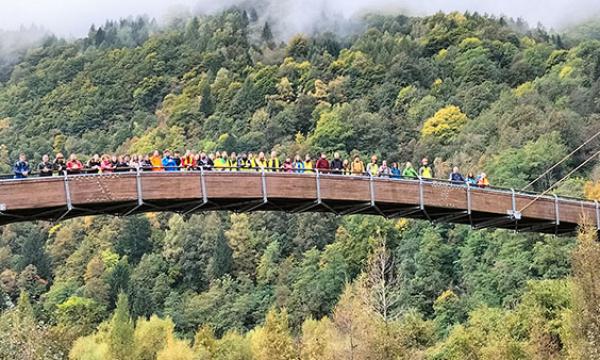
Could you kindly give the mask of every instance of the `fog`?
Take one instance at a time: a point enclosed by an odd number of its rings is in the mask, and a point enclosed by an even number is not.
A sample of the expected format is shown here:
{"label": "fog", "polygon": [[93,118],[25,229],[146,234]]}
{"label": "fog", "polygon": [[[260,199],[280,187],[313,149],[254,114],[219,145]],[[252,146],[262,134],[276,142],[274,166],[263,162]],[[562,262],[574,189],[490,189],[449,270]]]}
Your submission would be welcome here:
{"label": "fog", "polygon": [[[254,0],[262,1],[270,16],[285,24],[282,28],[289,34],[297,32],[309,32],[325,19],[338,21],[352,18],[367,12],[401,13],[416,15],[430,14],[439,11],[468,10],[483,13],[520,17],[533,25],[539,22],[549,28],[559,28],[600,14],[600,0],[412,0]],[[101,24],[108,19],[117,19],[130,16],[145,15],[159,19],[164,19],[175,14],[212,12],[221,8],[244,0],[66,0],[0,0],[0,29],[13,30],[23,25],[28,26],[34,24],[45,28],[60,36],[77,37],[84,36],[92,23]]]}

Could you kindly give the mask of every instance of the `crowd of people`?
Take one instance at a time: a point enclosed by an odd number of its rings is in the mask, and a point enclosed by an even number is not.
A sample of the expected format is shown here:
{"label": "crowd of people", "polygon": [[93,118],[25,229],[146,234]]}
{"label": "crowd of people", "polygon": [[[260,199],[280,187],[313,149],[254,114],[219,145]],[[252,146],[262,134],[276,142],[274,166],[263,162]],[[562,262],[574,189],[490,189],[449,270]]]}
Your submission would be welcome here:
{"label": "crowd of people", "polygon": [[[256,154],[251,152],[238,154],[234,152],[196,153],[188,150],[183,155],[178,151],[164,150],[161,154],[157,149],[153,153],[145,155],[102,155],[94,154],[84,165],[75,154],[71,154],[67,161],[62,153],[58,153],[52,162],[47,154],[43,155],[40,163],[35,167],[37,175],[41,177],[72,175],[77,174],[100,174],[136,171],[192,171],[196,170],[219,171],[253,171],[262,170],[276,172],[303,173],[312,173],[316,172],[343,175],[386,177],[394,179],[406,178],[411,179],[433,179],[435,174],[427,158],[422,159],[418,170],[408,161],[402,167],[397,161],[390,164],[385,160],[380,162],[374,154],[366,164],[358,154],[351,159],[342,159],[339,153],[335,153],[331,161],[324,152],[314,160],[309,154],[303,158],[298,154],[294,158],[286,157],[282,162],[276,151],[272,151],[268,159],[263,151]],[[489,186],[489,180],[484,172],[476,176],[471,172],[464,176],[454,167],[448,180],[457,184],[469,184],[473,186],[484,187]],[[14,177],[20,179],[30,177],[33,173],[25,154],[21,154],[14,166]]]}

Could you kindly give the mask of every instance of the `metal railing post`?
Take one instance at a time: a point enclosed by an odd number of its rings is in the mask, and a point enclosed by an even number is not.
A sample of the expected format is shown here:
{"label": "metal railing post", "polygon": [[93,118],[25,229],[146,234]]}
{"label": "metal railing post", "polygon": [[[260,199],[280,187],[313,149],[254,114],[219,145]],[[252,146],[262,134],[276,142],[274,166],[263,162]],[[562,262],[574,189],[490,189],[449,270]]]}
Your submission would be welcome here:
{"label": "metal railing post", "polygon": [[593,202],[595,203],[596,217],[597,229],[600,230],[600,206],[598,201],[596,200]]}

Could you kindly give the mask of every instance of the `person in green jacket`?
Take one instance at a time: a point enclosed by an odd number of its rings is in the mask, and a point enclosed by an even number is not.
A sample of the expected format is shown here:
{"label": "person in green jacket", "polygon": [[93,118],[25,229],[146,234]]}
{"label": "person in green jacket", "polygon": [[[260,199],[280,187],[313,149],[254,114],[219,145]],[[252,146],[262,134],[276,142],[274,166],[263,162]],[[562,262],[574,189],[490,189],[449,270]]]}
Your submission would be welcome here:
{"label": "person in green jacket", "polygon": [[412,165],[411,162],[407,162],[404,169],[402,173],[402,177],[405,178],[418,178],[418,174],[417,172]]}

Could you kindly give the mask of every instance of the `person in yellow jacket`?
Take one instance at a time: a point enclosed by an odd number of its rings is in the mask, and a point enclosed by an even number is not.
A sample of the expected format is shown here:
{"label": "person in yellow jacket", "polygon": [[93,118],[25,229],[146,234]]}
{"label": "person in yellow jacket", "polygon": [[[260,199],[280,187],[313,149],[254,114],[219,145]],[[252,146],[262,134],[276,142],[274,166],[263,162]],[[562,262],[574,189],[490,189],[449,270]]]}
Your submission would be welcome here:
{"label": "person in yellow jacket", "polygon": [[237,154],[234,152],[233,151],[230,155],[227,165],[230,171],[239,171],[238,158]]}
{"label": "person in yellow jacket", "polygon": [[277,153],[276,151],[272,151],[270,157],[268,161],[268,171],[275,172],[275,171],[279,171],[281,166],[280,161],[277,157]]}
{"label": "person in yellow jacket", "polygon": [[429,164],[428,160],[429,159],[425,158],[421,161],[421,165],[422,165],[419,169],[419,176],[424,179],[431,179],[435,176],[433,170]]}
{"label": "person in yellow jacket", "polygon": [[378,159],[376,155],[374,155],[371,157],[371,161],[367,166],[367,173],[371,176],[378,176],[378,170],[379,168],[377,162]]}
{"label": "person in yellow jacket", "polygon": [[214,163],[214,169],[217,171],[223,171],[225,166],[226,166],[225,160],[222,158],[222,154],[221,153],[217,151],[214,156],[215,156]]}
{"label": "person in yellow jacket", "polygon": [[351,165],[351,174],[355,176],[362,176],[365,172],[365,167],[363,162],[358,155],[356,155]]}
{"label": "person in yellow jacket", "polygon": [[310,155],[308,153],[305,157],[304,166],[304,173],[313,173],[313,171],[314,165]]}
{"label": "person in yellow jacket", "polygon": [[257,171],[261,171],[267,167],[268,163],[265,157],[265,156],[264,152],[260,152],[258,156],[254,159],[254,162],[252,167],[257,169]]}

